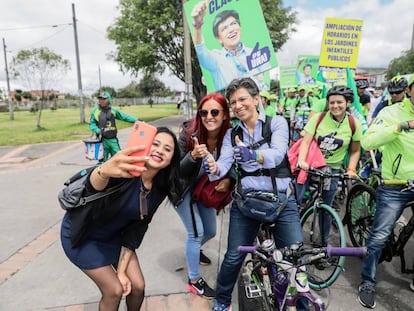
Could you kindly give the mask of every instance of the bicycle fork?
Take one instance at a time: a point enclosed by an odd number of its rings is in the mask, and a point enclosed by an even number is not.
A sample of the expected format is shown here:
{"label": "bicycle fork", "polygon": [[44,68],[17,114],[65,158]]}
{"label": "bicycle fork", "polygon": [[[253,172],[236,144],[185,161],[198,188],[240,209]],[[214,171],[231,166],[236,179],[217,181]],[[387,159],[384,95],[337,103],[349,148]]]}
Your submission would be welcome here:
{"label": "bicycle fork", "polygon": [[[306,303],[310,302],[314,306],[313,310],[318,311],[327,311],[326,306],[324,302],[319,298],[315,298],[310,291],[310,289],[307,277],[306,269],[303,265],[297,268],[296,272],[290,274],[290,280],[286,280],[286,285],[289,284],[288,286],[285,286],[285,297],[279,301],[284,302],[278,306],[281,311],[284,305],[287,311],[296,311],[299,301],[304,301],[301,303]],[[282,269],[288,269],[292,265],[289,263],[285,263],[281,262],[283,263],[278,263]]]}

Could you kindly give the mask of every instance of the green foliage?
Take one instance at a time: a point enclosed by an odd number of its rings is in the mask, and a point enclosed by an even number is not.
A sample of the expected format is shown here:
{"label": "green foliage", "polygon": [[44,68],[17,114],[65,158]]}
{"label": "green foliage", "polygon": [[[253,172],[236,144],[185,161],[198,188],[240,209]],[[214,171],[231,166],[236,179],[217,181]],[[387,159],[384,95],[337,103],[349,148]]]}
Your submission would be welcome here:
{"label": "green foliage", "polygon": [[62,58],[62,56],[57,54],[45,47],[40,48],[35,48],[31,50],[20,50],[15,57],[13,57],[10,68],[11,68],[12,77],[26,84],[28,89],[37,89],[44,90],[52,88],[52,84],[57,82],[70,68],[70,64],[68,60]]}
{"label": "green foliage", "polygon": [[296,12],[289,7],[286,8],[282,6],[283,2],[282,0],[260,0],[260,2],[266,23],[275,52],[279,51],[283,45],[290,37],[291,33],[296,32],[296,30],[293,25],[296,23]]}
{"label": "green foliage", "polygon": [[151,97],[155,95],[161,94],[166,88],[164,83],[162,82],[152,74],[146,74],[143,79],[142,79],[138,85],[138,88],[143,96],[147,97]]}
{"label": "green foliage", "polygon": [[[27,88],[31,90],[35,89],[42,90],[42,99],[46,98],[43,95],[44,91],[48,89],[52,89],[54,84],[61,78],[63,77],[70,68],[70,64],[68,60],[62,58],[62,56],[55,53],[47,48],[44,47],[40,48],[35,48],[31,50],[20,50],[15,57],[13,57],[11,64],[11,73],[14,78],[26,84]],[[43,105],[40,105],[40,107],[37,118],[37,128],[42,129],[40,124]]]}
{"label": "green foliage", "polygon": [[392,60],[391,61],[388,68],[386,75],[386,79],[389,80],[393,77],[398,73],[402,75],[408,74],[414,72],[414,49],[404,51],[401,56]]}
{"label": "green foliage", "polygon": [[[123,72],[129,71],[136,76],[140,73],[163,73],[166,67],[182,81],[184,81],[184,46],[183,13],[182,0],[120,0],[120,14],[115,23],[108,28],[108,39],[115,41],[116,49],[110,56],[119,64]],[[261,4],[273,44],[276,51],[287,41],[291,33],[296,30],[292,27],[296,20],[296,14],[289,8],[282,8],[282,0],[260,0]],[[196,98],[200,98],[206,93],[206,89],[202,82],[202,75],[193,45],[191,43],[191,58],[193,92]]]}
{"label": "green foliage", "polygon": [[21,96],[24,98],[28,99],[32,99],[32,95],[29,91],[25,91],[21,93]]}
{"label": "green foliage", "polygon": [[130,83],[130,84],[123,88],[121,88],[117,90],[117,94],[119,98],[134,98],[141,97],[141,94],[137,83],[133,82]]}

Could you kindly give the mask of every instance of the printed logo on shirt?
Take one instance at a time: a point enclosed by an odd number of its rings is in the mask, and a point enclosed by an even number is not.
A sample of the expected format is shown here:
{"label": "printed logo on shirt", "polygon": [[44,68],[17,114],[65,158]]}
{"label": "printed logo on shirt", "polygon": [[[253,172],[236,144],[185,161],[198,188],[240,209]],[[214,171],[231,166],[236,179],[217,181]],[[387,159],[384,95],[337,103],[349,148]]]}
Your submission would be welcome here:
{"label": "printed logo on shirt", "polygon": [[343,145],[344,141],[339,138],[334,137],[337,133],[338,132],[333,132],[325,136],[320,136],[318,139],[318,144],[322,153],[323,153],[324,157],[327,158],[331,157],[333,155],[334,151],[338,150]]}

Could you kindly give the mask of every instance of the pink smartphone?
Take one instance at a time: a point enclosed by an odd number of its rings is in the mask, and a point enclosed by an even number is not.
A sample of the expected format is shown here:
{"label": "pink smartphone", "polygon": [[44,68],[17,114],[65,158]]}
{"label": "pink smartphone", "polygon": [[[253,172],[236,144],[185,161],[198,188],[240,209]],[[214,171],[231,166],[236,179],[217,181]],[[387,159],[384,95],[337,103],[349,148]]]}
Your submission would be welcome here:
{"label": "pink smartphone", "polygon": [[[126,147],[136,146],[141,145],[145,145],[145,149],[130,154],[130,156],[140,156],[144,155],[145,156],[149,154],[151,146],[155,137],[157,132],[157,128],[147,123],[140,121],[136,121],[133,126],[129,137],[127,143]],[[134,176],[138,176],[142,173],[134,171],[130,171],[129,173]],[[143,166],[145,162],[137,162],[133,165]]]}

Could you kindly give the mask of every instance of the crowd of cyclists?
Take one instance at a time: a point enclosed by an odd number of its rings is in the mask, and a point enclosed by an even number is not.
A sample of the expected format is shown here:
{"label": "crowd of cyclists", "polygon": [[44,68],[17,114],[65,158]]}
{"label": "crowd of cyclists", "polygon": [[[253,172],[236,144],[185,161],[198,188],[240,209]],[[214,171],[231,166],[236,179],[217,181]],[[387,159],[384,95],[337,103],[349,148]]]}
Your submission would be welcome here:
{"label": "crowd of cyclists", "polygon": [[[376,270],[385,243],[392,232],[396,221],[403,213],[407,203],[414,200],[414,191],[400,192],[405,187],[400,182],[414,179],[414,132],[414,73],[408,80],[400,75],[389,80],[386,91],[377,105],[372,105],[371,97],[367,92],[368,80],[356,77],[356,92],[344,83],[337,83],[326,89],[317,84],[289,87],[281,100],[267,91],[260,91],[255,81],[248,77],[232,80],[227,86],[224,95],[218,92],[205,95],[198,104],[195,116],[182,124],[178,139],[166,128],[160,127],[149,157],[134,157],[135,161],[147,163],[139,169],[142,176],[133,180],[141,187],[131,187],[132,197],[120,205],[119,209],[131,208],[133,213],[125,214],[122,225],[116,217],[103,221],[110,234],[104,233],[97,224],[94,233],[104,243],[97,248],[90,234],[83,235],[89,242],[75,247],[71,241],[68,227],[76,211],[68,212],[62,227],[62,237],[68,257],[97,284],[103,294],[100,304],[118,306],[123,295],[127,296],[127,305],[140,306],[143,302],[145,283],[134,249],[138,248],[161,199],[167,196],[174,206],[187,232],[185,251],[188,277],[187,290],[206,299],[215,299],[213,311],[231,311],[232,293],[246,255],[238,251],[239,245],[251,245],[258,233],[262,220],[251,210],[262,212],[264,206],[279,210],[272,221],[276,247],[280,248],[304,242],[298,206],[305,197],[310,182],[306,172],[317,162],[324,163],[323,170],[334,174],[343,168],[350,177],[357,178],[362,151],[376,150],[380,157],[382,182],[377,188],[376,210],[367,243],[368,255],[362,259],[360,284],[358,288],[358,301],[365,307],[374,309],[377,279]],[[202,177],[207,174],[210,181],[219,181],[215,190],[225,192],[235,190],[230,208],[227,249],[218,274],[216,289],[211,288],[200,274],[199,265],[209,265],[211,261],[201,248],[216,235],[216,210],[193,198],[193,193]],[[94,193],[111,185],[121,177],[131,178],[129,171],[134,168],[127,153],[135,150],[130,149],[117,153],[95,169],[88,177],[87,190]],[[338,177],[332,177],[323,187],[322,195],[323,203],[332,205],[338,186]],[[364,130],[359,119],[353,116],[349,109],[356,101],[363,105],[364,117],[368,118],[369,127]],[[320,242],[322,247],[328,245],[331,219],[321,212],[320,224],[325,234]],[[297,178],[291,174],[292,168],[288,155],[295,143],[299,144],[297,159],[293,166],[303,173]],[[126,228],[139,231],[139,239],[121,240]],[[307,304],[300,299],[296,310],[308,310]],[[112,264],[118,256],[118,283]],[[101,201],[94,208],[112,203]],[[86,219],[81,215],[79,222],[86,224]],[[138,205],[141,217],[136,218]],[[101,209],[95,209],[105,218]],[[413,281],[409,287],[414,291]],[[130,224],[129,216],[135,220]]]}
{"label": "crowd of cyclists", "polygon": [[[343,83],[337,83],[328,89],[325,96],[320,85],[304,85],[288,88],[282,98],[278,99],[267,91],[259,91],[253,80],[248,78],[232,81],[226,90],[226,95],[233,117],[231,125],[243,128],[244,137],[240,145],[235,146],[231,142],[231,127],[224,136],[220,156],[210,157],[208,161],[203,158],[202,167],[212,180],[226,175],[235,163],[241,166],[245,175],[239,176],[242,187],[266,189],[270,184],[271,176],[262,173],[283,163],[279,155],[287,152],[292,144],[301,139],[297,167],[306,172],[312,165],[314,154],[310,147],[312,141],[316,142],[326,163],[325,169],[335,173],[343,168],[350,177],[357,178],[361,156],[367,151],[374,150],[381,155],[382,180],[411,180],[414,176],[414,164],[409,156],[414,153],[414,134],[409,130],[414,129],[414,75],[408,80],[402,76],[396,76],[389,81],[383,95],[377,99],[367,92],[369,84],[367,79],[357,77],[355,81],[357,92]],[[382,184],[377,188],[377,210],[367,243],[369,255],[362,260],[361,271],[361,282],[358,288],[358,299],[362,306],[369,308],[375,308],[375,290],[377,282],[376,270],[382,250],[388,237],[392,232],[396,221],[401,216],[408,201],[414,200],[414,193],[410,192],[400,193],[402,185]],[[231,296],[244,256],[237,252],[237,244],[245,244],[257,234],[258,222],[245,217],[238,207],[237,202],[233,202],[230,213],[229,244],[218,276],[216,292],[207,286],[206,290],[215,301],[213,311],[231,310]],[[297,212],[287,208],[285,216],[277,219],[278,225],[276,235],[281,246],[302,240]],[[282,175],[275,177],[279,195],[285,197],[288,186],[292,182],[296,189],[295,202],[299,203],[304,199],[309,180],[299,182]],[[263,139],[260,134],[265,121],[265,115],[273,117],[272,130],[272,141],[268,146],[262,145],[258,150],[252,147],[256,141]],[[324,188],[322,196],[325,204],[332,205],[338,185],[338,178],[332,178]],[[363,129],[359,120],[351,115],[349,108],[357,98],[369,125],[368,129]],[[321,220],[326,229],[323,244],[329,244],[330,218]],[[283,224],[288,224],[297,230],[290,230],[289,234],[283,233]],[[204,122],[213,121],[214,115],[206,114]],[[307,310],[305,305],[297,310]],[[280,125],[285,120],[286,128]],[[410,288],[414,290],[414,284],[410,283]]]}

